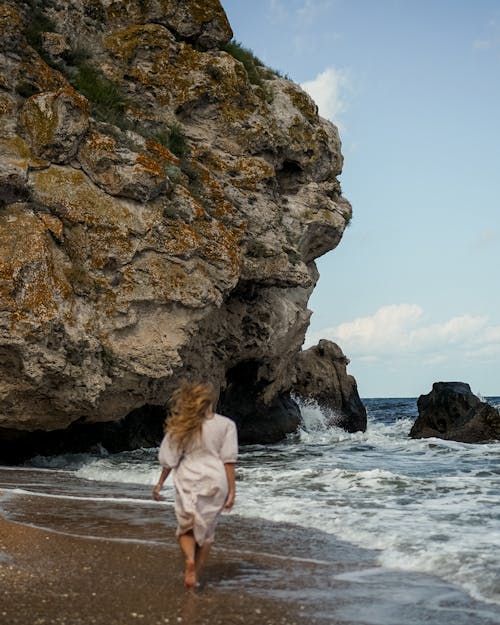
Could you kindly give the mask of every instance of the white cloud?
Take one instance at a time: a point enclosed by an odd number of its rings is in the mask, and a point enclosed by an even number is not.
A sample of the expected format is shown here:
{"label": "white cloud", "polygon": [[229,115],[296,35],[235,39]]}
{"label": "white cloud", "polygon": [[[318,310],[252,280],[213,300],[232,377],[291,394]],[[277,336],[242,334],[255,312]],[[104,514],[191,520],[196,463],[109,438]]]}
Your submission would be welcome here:
{"label": "white cloud", "polygon": [[269,6],[270,12],[274,17],[283,19],[289,17],[293,17],[302,27],[304,22],[311,23],[323,13],[329,10],[333,4],[333,0],[303,0],[299,3],[290,3],[289,0],[269,0]]}
{"label": "white cloud", "polygon": [[330,9],[333,4],[332,0],[304,0],[301,5],[297,8],[296,13],[297,17],[301,20],[312,21],[318,17],[321,13],[326,11]]}
{"label": "white cloud", "polygon": [[281,0],[270,0],[269,7],[269,14],[271,15],[272,19],[278,22],[283,22],[288,16],[288,12],[285,5],[283,4]]}
{"label": "white cloud", "polygon": [[481,250],[483,249],[492,247],[497,245],[499,237],[497,231],[491,228],[487,228],[479,232],[476,237],[473,243],[474,247]]}
{"label": "white cloud", "polygon": [[345,98],[345,92],[349,85],[349,80],[346,71],[330,67],[325,70],[312,80],[302,83],[301,86],[315,101],[318,106],[320,115],[338,124],[338,117],[345,111],[347,106]]}
{"label": "white cloud", "polygon": [[477,49],[488,50],[494,47],[495,45],[493,41],[492,40],[484,39],[481,39],[474,41],[473,47]]}
{"label": "white cloud", "polygon": [[482,37],[476,39],[473,43],[473,48],[480,50],[490,50],[498,48],[500,44],[500,13],[497,12],[488,22],[485,29],[485,32]]}
{"label": "white cloud", "polygon": [[334,327],[324,329],[307,336],[307,345],[315,344],[322,337],[338,342],[349,358],[367,362],[400,359],[410,360],[418,356],[420,362],[431,365],[439,364],[457,357],[478,360],[484,362],[500,357],[500,326],[491,324],[486,317],[470,315],[457,316],[440,323],[429,323],[422,308],[414,304],[401,304],[382,307],[371,316],[361,317]]}

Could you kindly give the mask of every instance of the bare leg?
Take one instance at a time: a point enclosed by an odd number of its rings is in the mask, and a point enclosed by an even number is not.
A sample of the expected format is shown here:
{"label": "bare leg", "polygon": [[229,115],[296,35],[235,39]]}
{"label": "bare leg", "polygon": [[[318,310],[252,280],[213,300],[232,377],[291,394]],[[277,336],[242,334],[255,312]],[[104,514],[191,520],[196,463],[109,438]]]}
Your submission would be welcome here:
{"label": "bare leg", "polygon": [[185,559],[185,576],[184,580],[187,588],[194,588],[196,585],[196,570],[195,566],[196,552],[196,544],[192,530],[179,536],[179,543]]}
{"label": "bare leg", "polygon": [[206,543],[201,546],[197,546],[196,553],[196,577],[199,578],[201,572],[206,562],[210,552],[211,547],[211,543]]}

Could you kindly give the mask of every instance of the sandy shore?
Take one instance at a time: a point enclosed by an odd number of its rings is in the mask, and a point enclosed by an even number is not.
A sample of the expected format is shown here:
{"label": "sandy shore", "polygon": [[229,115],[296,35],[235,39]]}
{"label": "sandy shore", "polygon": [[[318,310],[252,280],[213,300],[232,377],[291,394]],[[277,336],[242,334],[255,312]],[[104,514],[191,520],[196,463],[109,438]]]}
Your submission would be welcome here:
{"label": "sandy shore", "polygon": [[[455,587],[429,575],[386,570],[376,565],[376,553],[356,548],[319,531],[311,532],[295,526],[241,518],[234,514],[224,516],[218,528],[217,540],[199,590],[194,593],[184,590],[182,573],[183,563],[174,536],[175,521],[171,506],[145,501],[90,500],[7,490],[0,495],[0,558],[0,625],[91,625],[167,624],[208,625],[315,625],[423,625],[494,625],[500,622],[499,608],[476,602]],[[9,473],[8,479],[17,482],[28,477]]]}
{"label": "sandy shore", "polygon": [[[0,519],[0,621],[2,625],[85,624],[127,625],[141,623],[153,625],[176,623],[225,625],[230,623],[263,624],[287,624],[311,622],[294,602],[257,597],[243,588],[211,588],[207,582],[195,593],[184,590],[181,573],[182,562],[176,547],[104,540],[77,538],[36,529]],[[222,556],[216,554],[206,574],[215,581],[221,577],[221,572],[227,575],[235,574],[236,561],[224,563]]]}

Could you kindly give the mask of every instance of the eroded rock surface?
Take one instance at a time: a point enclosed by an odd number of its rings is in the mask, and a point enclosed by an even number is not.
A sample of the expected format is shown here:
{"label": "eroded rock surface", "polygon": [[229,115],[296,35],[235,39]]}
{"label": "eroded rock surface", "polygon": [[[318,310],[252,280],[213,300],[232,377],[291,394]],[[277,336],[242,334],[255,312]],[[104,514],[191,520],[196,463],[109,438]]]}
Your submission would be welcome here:
{"label": "eroded rock surface", "polygon": [[429,394],[420,396],[417,402],[419,415],[409,434],[414,438],[425,438],[434,437],[461,442],[472,443],[486,442],[500,439],[500,415],[499,411],[473,394],[468,384],[460,382],[438,382],[433,384],[432,390]]}
{"label": "eroded rock surface", "polygon": [[[0,432],[64,429],[73,423],[85,424],[118,420],[146,405],[162,405],[181,378],[207,377],[224,392],[245,363],[251,363],[249,381],[262,424],[276,409],[289,425],[294,420],[295,408],[289,401],[295,358],[301,347],[310,316],[307,303],[318,276],[313,259],[336,247],[351,216],[351,206],[342,196],[337,178],[343,166],[337,127],[318,116],[315,104],[298,86],[260,67],[251,82],[244,65],[222,49],[232,34],[220,2],[72,0],[68,2],[0,2],[0,420]],[[256,416],[233,414],[242,423]]]}

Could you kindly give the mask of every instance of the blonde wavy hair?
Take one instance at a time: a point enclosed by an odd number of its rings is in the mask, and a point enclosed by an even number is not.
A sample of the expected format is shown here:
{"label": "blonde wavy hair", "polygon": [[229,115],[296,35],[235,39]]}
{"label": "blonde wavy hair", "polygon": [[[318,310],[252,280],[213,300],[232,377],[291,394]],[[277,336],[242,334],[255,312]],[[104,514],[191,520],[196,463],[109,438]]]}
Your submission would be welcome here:
{"label": "blonde wavy hair", "polygon": [[169,402],[170,415],[167,419],[165,429],[170,436],[173,443],[179,448],[184,451],[190,447],[201,434],[202,424],[206,417],[207,411],[211,406],[214,410],[217,397],[214,387],[209,383],[183,383],[172,395]]}

